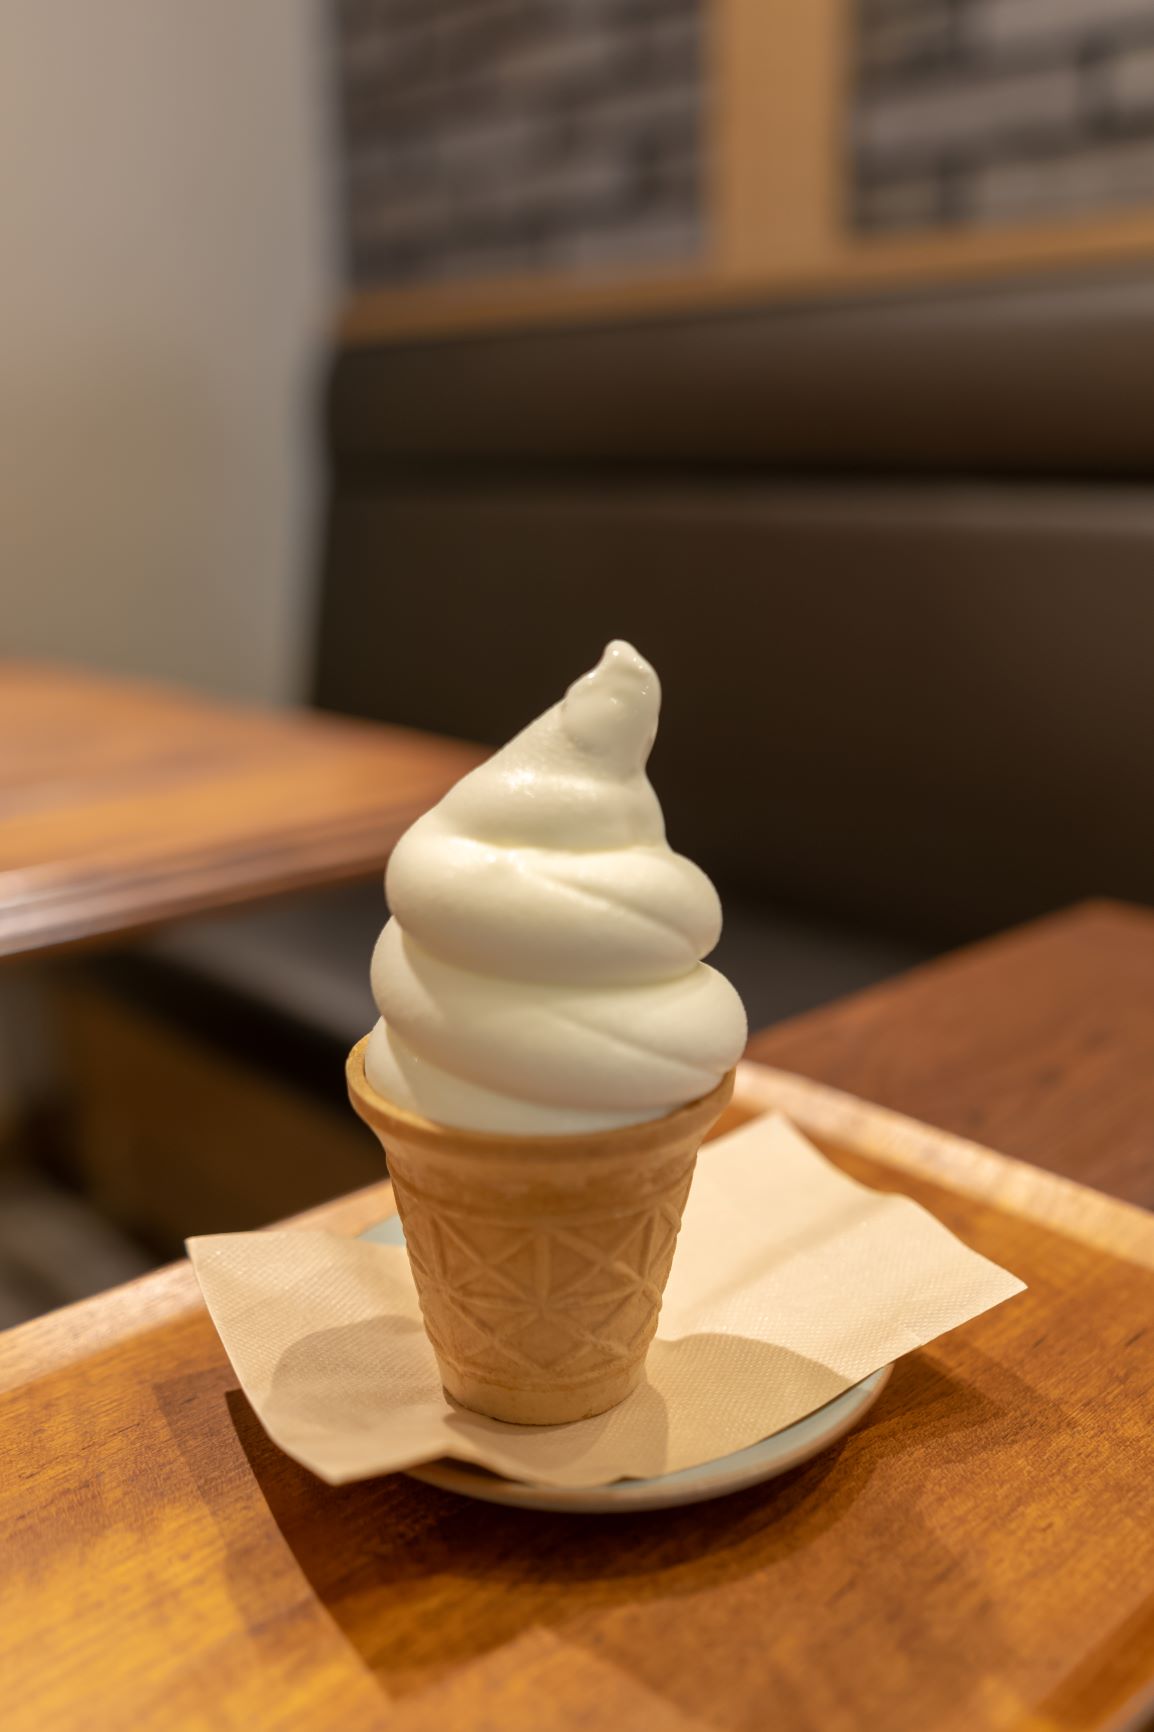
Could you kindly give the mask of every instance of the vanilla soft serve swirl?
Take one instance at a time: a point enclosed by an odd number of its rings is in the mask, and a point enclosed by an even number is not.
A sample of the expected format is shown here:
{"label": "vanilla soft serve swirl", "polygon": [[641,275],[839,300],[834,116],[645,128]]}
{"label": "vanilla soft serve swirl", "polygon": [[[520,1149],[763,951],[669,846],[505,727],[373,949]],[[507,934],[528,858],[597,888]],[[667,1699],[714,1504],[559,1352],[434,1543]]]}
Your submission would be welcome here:
{"label": "vanilla soft serve swirl", "polygon": [[700,869],[668,847],[660,805],[644,771],[657,727],[661,688],[653,669],[630,645],[616,641],[560,701],[460,783],[400,839],[389,865],[385,886],[392,913],[374,952],[371,986],[381,1017],[368,1042],[365,1064],[369,1084],[394,1103],[440,1123],[483,1131],[562,1134],[620,1126],[657,1117],[710,1091],[740,1056],[747,1032],[743,1007],[729,981],[701,961],[720,937],[721,909],[714,887]]}

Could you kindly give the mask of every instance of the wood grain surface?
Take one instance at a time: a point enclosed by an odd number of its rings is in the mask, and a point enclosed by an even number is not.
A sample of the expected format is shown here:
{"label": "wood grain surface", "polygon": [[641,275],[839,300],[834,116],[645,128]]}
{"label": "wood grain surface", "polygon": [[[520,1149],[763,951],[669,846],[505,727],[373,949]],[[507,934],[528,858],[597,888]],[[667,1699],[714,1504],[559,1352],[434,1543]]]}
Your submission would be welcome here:
{"label": "wood grain surface", "polygon": [[1154,1207],[1154,912],[1105,902],[1088,904],[930,964],[836,1004],[761,1033],[750,1044],[750,1057],[787,1071],[796,1072],[1053,1170],[1149,1208]]}
{"label": "wood grain surface", "polygon": [[356,878],[380,869],[400,832],[479,758],[477,749],[419,733],[307,712],[263,712],[150,685],[51,667],[0,663],[0,931],[0,957],[27,955],[98,937],[122,936],[166,919],[297,889]]}
{"label": "wood grain surface", "polygon": [[[746,1072],[747,1104],[794,1085],[797,1116],[853,1139],[830,1152],[860,1179],[917,1196],[968,1241],[1027,1280],[1029,1292],[902,1362],[865,1424],[815,1462],[770,1485],[703,1507],[632,1518],[553,1517],[472,1504],[397,1476],[338,1491],[321,1486],[270,1446],[240,1396],[184,1266],[0,1337],[0,1549],[0,1658],[9,1728],[81,1728],[579,1728],[852,1729],[1063,1732],[1140,1724],[1154,1661],[1154,1218],[1045,1172],[883,1115],[864,1115],[824,1089]],[[1004,975],[994,947],[941,968],[921,999],[923,1064],[947,1078],[942,1105],[957,1115],[965,1087],[947,1061],[954,973],[983,968],[986,1018],[1038,970],[1054,985],[1067,965],[1080,980],[1107,927],[1154,951],[1150,924],[1123,911],[1094,910],[1003,941]],[[1154,1051],[1130,1036],[1081,1079],[1078,1122],[1087,1148],[1131,1133],[1113,1086],[1131,1066],[1130,1111],[1141,1118]],[[1022,1124],[1020,1090],[985,1096],[991,1065],[969,1072],[970,1106],[983,1105],[990,1141]],[[386,1186],[317,1214],[352,1232],[390,1207]],[[826,1052],[822,1015],[775,1036],[794,1041],[795,1069]],[[869,1024],[874,1050],[890,1041],[884,1012]],[[901,992],[894,1002],[894,1039],[909,1037]],[[1026,1016],[1036,1041],[1050,1038],[1049,1023]],[[1063,1145],[1068,1165],[1077,1162],[1078,1130]]]}

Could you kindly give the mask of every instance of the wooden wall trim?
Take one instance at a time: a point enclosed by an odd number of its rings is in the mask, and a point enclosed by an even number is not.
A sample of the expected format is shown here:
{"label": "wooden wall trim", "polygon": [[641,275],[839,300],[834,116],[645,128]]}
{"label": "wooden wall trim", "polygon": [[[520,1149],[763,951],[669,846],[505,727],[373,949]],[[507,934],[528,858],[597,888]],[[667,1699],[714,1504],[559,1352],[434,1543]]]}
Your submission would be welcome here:
{"label": "wooden wall trim", "polygon": [[729,279],[772,280],[778,271],[819,271],[829,268],[841,250],[844,227],[843,139],[850,0],[713,0],[709,38],[706,105],[707,219],[713,267]]}
{"label": "wooden wall trim", "polygon": [[603,323],[638,318],[661,318],[797,300],[980,282],[1035,273],[1124,266],[1154,260],[1154,210],[1142,209],[1125,215],[1024,229],[959,232],[848,242],[824,263],[779,259],[763,266],[597,279],[524,278],[364,292],[351,298],[339,322],[338,339],[349,345],[453,336],[492,330]]}

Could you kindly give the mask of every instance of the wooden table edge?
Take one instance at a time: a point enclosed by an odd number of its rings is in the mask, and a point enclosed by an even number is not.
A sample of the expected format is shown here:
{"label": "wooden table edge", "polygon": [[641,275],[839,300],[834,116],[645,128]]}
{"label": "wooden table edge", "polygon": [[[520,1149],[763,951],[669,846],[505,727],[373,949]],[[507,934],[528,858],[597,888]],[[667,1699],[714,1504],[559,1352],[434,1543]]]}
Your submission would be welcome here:
{"label": "wooden table edge", "polygon": [[749,1060],[739,1066],[735,1100],[763,1111],[780,1111],[811,1137],[846,1147],[883,1164],[903,1170],[1147,1268],[1154,1269],[1154,1213],[1044,1169],[810,1079]]}
{"label": "wooden table edge", "polygon": [[[58,664],[0,658],[0,697],[21,720],[19,736],[35,738],[36,705],[49,708],[55,723],[44,752],[10,766],[2,790],[9,794],[0,832],[0,962],[38,960],[81,945],[133,937],[165,922],[371,877],[382,870],[400,834],[448,788],[490,754],[478,743],[298,703],[270,706],[167,682]],[[157,794],[188,800],[200,817],[175,834],[151,813]],[[68,739],[87,732],[103,755],[79,762],[59,744],[61,712],[72,721]],[[152,744],[126,757],[119,747],[125,737]],[[229,819],[204,824],[206,804]],[[301,764],[307,765],[305,799],[300,788]]]}

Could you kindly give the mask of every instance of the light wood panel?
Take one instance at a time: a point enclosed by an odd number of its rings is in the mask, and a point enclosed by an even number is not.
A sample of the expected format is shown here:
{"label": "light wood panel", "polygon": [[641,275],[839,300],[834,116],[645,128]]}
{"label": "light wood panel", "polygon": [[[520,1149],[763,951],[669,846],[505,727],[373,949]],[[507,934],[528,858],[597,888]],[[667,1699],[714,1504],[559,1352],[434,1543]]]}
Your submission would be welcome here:
{"label": "light wood panel", "polygon": [[706,70],[706,212],[710,262],[725,280],[762,282],[779,272],[820,272],[829,268],[842,248],[843,226],[846,27],[842,0],[716,0],[708,7],[709,47]]}

